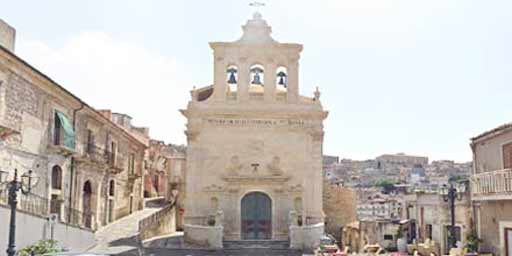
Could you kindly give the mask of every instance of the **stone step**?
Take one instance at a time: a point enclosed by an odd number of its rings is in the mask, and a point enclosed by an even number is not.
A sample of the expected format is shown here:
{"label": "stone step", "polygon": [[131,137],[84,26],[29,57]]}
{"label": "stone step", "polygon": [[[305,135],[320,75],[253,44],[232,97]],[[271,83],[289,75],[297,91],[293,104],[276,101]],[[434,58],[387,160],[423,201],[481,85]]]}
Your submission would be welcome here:
{"label": "stone step", "polygon": [[222,246],[226,249],[237,249],[252,248],[250,249],[257,248],[280,249],[288,249],[289,247],[289,241],[283,240],[285,241],[277,240],[239,240],[235,241],[224,241]]}

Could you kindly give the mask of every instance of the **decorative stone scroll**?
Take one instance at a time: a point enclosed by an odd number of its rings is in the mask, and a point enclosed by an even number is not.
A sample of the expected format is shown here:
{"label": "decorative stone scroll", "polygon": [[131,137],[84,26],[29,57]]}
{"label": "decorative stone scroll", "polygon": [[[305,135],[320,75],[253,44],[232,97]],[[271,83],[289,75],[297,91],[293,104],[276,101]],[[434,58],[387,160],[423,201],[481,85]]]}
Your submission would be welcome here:
{"label": "decorative stone scroll", "polygon": [[303,192],[303,186],[300,184],[296,184],[298,185],[293,185],[288,188],[288,192]]}
{"label": "decorative stone scroll", "polygon": [[226,189],[221,186],[214,184],[207,186],[202,190],[205,192],[224,192],[225,190]]}
{"label": "decorative stone scroll", "polygon": [[226,171],[227,175],[232,176],[239,176],[242,169],[243,166],[242,165],[240,162],[239,157],[235,155],[236,156],[232,156],[230,162],[226,168]]}
{"label": "decorative stone scroll", "polygon": [[284,174],[280,166],[280,159],[278,156],[274,156],[271,163],[267,165],[267,168],[269,172],[272,176],[280,176]]}

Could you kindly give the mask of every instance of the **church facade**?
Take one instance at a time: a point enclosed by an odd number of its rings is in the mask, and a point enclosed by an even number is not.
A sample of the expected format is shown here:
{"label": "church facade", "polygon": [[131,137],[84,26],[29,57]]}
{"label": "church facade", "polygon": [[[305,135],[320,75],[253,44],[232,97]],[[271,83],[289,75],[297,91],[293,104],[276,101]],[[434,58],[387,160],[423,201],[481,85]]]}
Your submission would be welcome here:
{"label": "church facade", "polygon": [[188,142],[185,205],[185,236],[194,241],[212,245],[208,238],[200,238],[210,231],[208,227],[217,228],[221,240],[291,240],[292,244],[298,241],[300,248],[303,240],[318,240],[323,231],[324,217],[322,203],[322,165],[323,121],[328,115],[321,105],[319,90],[315,91],[311,98],[299,95],[299,60],[303,45],[292,43],[279,43],[270,36],[271,28],[257,11],[243,27],[243,35],[239,40],[232,42],[210,42],[214,57],[214,85],[191,90],[191,100],[186,109],[180,111],[187,119],[186,133]]}

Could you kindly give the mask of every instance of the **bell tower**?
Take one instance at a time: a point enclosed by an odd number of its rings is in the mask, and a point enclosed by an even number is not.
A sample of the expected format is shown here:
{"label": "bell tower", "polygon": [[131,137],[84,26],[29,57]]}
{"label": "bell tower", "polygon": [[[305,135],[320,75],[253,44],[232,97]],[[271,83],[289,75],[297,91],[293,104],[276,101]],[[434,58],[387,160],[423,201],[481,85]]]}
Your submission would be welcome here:
{"label": "bell tower", "polygon": [[232,42],[211,42],[210,46],[214,55],[214,69],[213,102],[218,103],[233,102],[247,104],[255,103],[286,104],[297,104],[299,97],[299,80],[298,73],[300,53],[303,48],[301,44],[287,43],[279,43],[271,37],[272,29],[257,10],[246,24],[242,26],[243,34],[239,40]]}

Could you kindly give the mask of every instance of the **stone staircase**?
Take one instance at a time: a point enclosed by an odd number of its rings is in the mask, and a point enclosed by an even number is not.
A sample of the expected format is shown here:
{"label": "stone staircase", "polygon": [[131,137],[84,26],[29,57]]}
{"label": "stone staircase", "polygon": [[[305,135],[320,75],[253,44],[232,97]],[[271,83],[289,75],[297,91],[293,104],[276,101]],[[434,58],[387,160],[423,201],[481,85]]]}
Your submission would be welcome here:
{"label": "stone staircase", "polygon": [[226,249],[259,249],[257,248],[264,249],[289,249],[290,243],[289,245],[289,241],[263,240],[242,240],[240,241],[224,241],[223,245],[225,250]]}
{"label": "stone staircase", "polygon": [[260,240],[246,240],[242,241],[224,241],[222,249],[204,249],[184,248],[175,244],[167,242],[158,244],[152,244],[144,249],[144,255],[156,256],[159,255],[188,256],[265,256],[300,256],[304,255],[301,250],[291,249],[290,250],[288,241]]}

